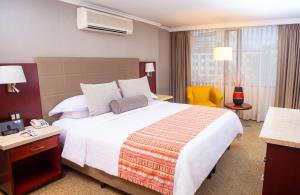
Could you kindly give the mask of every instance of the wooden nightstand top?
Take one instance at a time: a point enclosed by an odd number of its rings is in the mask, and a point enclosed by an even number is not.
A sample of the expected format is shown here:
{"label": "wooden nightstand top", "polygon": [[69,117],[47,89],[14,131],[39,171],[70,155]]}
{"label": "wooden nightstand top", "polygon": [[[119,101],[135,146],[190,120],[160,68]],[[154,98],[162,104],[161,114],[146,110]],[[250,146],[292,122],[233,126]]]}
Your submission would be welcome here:
{"label": "wooden nightstand top", "polygon": [[168,95],[164,95],[156,94],[157,97],[159,97],[155,100],[167,101],[173,99],[173,96]]}
{"label": "wooden nightstand top", "polygon": [[270,107],[268,111],[262,128],[259,137],[267,143],[272,144],[279,145],[296,148],[300,149],[300,110],[294,109],[282,108],[274,107]]}
{"label": "wooden nightstand top", "polygon": [[26,127],[26,129],[35,130],[38,134],[38,135],[34,137],[26,135],[21,135],[20,131],[19,133],[18,133],[6,136],[0,136],[0,150],[8,150],[25,144],[29,143],[46,138],[56,135],[60,134],[60,129],[56,127],[51,126],[44,128],[40,129],[36,129],[30,126],[28,127]]}

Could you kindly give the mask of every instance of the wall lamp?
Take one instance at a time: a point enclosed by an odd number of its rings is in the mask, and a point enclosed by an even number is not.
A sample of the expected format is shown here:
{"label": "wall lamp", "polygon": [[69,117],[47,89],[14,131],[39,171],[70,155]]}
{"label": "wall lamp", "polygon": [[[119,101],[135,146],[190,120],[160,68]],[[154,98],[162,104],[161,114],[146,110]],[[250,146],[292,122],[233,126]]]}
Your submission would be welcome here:
{"label": "wall lamp", "polygon": [[19,93],[20,91],[20,90],[16,88],[16,83],[25,83],[26,81],[26,80],[22,66],[18,65],[13,65],[11,66],[0,66],[0,84],[7,84],[8,86],[7,88],[9,93]]}
{"label": "wall lamp", "polygon": [[146,72],[148,77],[151,77],[153,72],[155,72],[154,63],[150,62],[148,63],[146,63],[145,66],[145,72]]}

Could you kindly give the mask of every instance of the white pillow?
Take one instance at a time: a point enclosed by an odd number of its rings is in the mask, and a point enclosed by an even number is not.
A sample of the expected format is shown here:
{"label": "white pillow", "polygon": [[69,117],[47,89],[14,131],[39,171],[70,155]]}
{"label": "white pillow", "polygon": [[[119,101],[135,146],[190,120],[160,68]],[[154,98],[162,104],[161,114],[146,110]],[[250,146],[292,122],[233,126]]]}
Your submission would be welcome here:
{"label": "white pillow", "polygon": [[70,112],[75,112],[87,110],[88,106],[84,95],[78,95],[64,100],[57,105],[50,111],[48,115],[51,116],[61,113]]}
{"label": "white pillow", "polygon": [[111,110],[109,105],[111,101],[122,97],[120,93],[120,91],[115,81],[112,81],[114,82],[99,84],[80,84],[84,95],[85,95],[90,115],[92,116],[99,115],[105,113],[112,111]]}
{"label": "white pillow", "polygon": [[135,79],[123,80],[118,80],[118,83],[122,93],[123,97],[127,98],[128,97],[136,96],[140,95],[144,95],[147,97],[148,101],[152,101],[153,99],[152,100],[151,92],[147,76],[144,77]]}
{"label": "white pillow", "polygon": [[63,113],[60,117],[60,119],[66,118],[75,119],[79,119],[89,117],[89,111],[87,107],[86,110],[82,111],[66,112]]}
{"label": "white pillow", "polygon": [[152,99],[158,99],[158,96],[155,94],[151,92],[151,95]]}

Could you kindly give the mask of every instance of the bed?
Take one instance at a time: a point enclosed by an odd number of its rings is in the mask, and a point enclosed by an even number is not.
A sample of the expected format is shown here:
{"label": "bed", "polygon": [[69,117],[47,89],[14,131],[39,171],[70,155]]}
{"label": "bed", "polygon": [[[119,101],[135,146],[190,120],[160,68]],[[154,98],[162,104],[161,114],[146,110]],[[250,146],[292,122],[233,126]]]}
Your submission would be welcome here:
{"label": "bed", "polygon": [[[56,105],[64,99],[76,95],[81,94],[79,84],[83,82],[92,83],[101,83],[121,79],[126,79],[139,77],[139,64],[138,59],[132,58],[67,58],[63,57],[59,58],[46,58],[40,57],[36,59],[38,67],[38,71],[43,117],[50,123],[54,121],[53,125],[62,128],[61,141],[64,147],[62,155],[64,164],[82,173],[92,177],[100,181],[130,194],[157,194],[157,192],[125,180],[118,177],[118,163],[121,147],[128,136],[151,124],[155,123],[191,107],[190,105],[173,103],[160,101],[155,101],[144,107],[117,115],[110,112],[96,116],[82,119],[69,119],[67,118],[58,120],[58,117],[48,117],[48,112]],[[204,180],[210,173],[220,158],[235,138],[243,133],[242,126],[239,119],[232,111],[227,111],[219,117],[205,128],[202,132],[184,146],[178,158],[175,169],[173,194],[177,195],[186,194],[194,194]],[[205,121],[205,116],[200,119]]]}
{"label": "bed", "polygon": [[[118,164],[121,146],[126,139],[131,133],[151,124],[161,119],[178,112],[190,106],[185,104],[179,104],[160,101],[155,101],[148,106],[131,111],[118,115],[112,113],[108,113],[98,116],[81,119],[62,119],[54,122],[53,125],[63,129],[63,134],[64,147],[62,155],[66,162],[73,164],[73,168],[76,167],[80,169],[85,166],[103,171],[106,174],[116,177],[118,176]],[[237,115],[230,111],[227,111],[186,145],[181,152],[178,160],[176,166],[174,185],[173,191],[175,195],[180,194],[194,194],[201,184],[209,174],[220,158],[236,137],[242,134],[242,127]]]}

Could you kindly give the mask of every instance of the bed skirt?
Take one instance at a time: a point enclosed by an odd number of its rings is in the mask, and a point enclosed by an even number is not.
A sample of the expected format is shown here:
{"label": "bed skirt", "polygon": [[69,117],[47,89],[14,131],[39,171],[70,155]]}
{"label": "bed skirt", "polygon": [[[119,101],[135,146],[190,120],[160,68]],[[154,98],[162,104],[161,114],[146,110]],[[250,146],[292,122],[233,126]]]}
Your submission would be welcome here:
{"label": "bed skirt", "polygon": [[130,182],[115,176],[110,175],[102,171],[95,168],[90,167],[86,165],[82,167],[66,159],[62,159],[64,165],[65,165],[83,174],[91,177],[110,186],[132,195],[141,195],[139,194],[148,195],[158,195],[159,193],[146,188]]}

